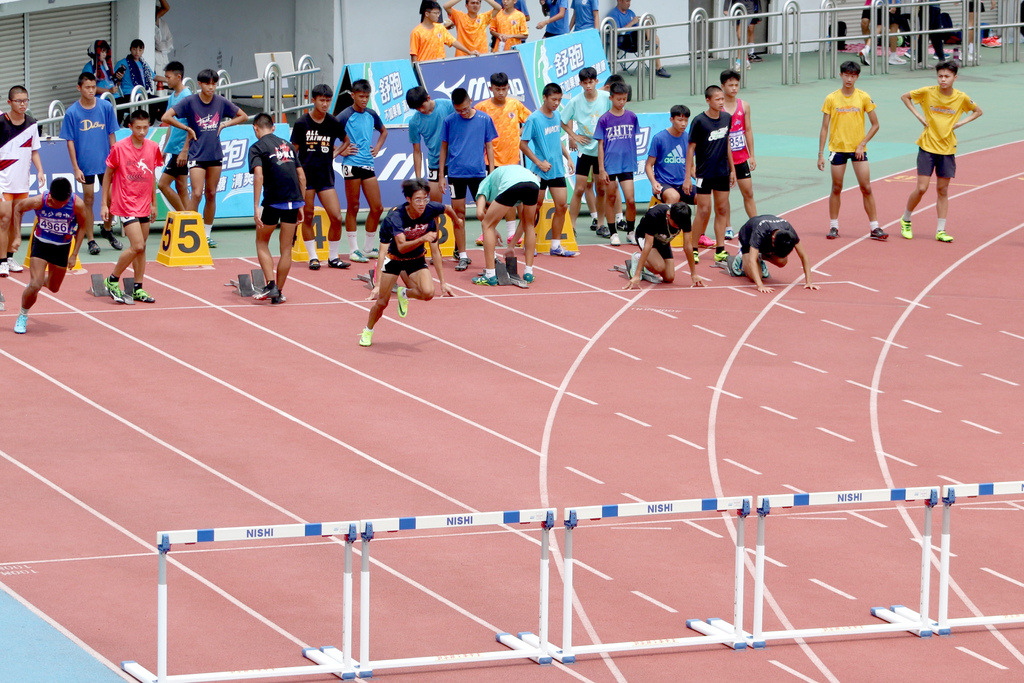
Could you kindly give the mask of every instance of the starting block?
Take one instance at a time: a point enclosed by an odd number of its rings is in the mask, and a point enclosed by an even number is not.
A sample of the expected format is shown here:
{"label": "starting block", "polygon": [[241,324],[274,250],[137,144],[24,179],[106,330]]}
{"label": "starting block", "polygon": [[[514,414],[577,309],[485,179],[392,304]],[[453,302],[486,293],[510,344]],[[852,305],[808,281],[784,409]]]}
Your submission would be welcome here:
{"label": "starting block", "polygon": [[[642,280],[650,283],[657,284],[662,282],[661,278],[649,272],[645,268],[641,275]],[[621,266],[618,265],[614,265],[608,270],[618,272],[628,279],[628,265],[632,259],[626,259],[625,264]]]}
{"label": "starting block", "polygon": [[358,274],[351,280],[356,281],[360,281],[366,284],[369,289],[372,290],[376,283],[375,268],[370,268],[368,274]]}
{"label": "starting block", "polygon": [[[504,263],[499,260],[495,259],[496,278],[499,286],[516,286],[522,288],[529,288],[529,284],[518,275],[518,262],[516,256],[506,256]],[[483,277],[483,272],[479,274]]]}
{"label": "starting block", "polygon": [[244,298],[251,297],[266,286],[266,282],[263,273],[261,269],[253,269],[250,274],[239,274],[237,280],[232,280],[225,284],[225,286],[234,287],[239,295]]}
{"label": "starting block", "polygon": [[[94,273],[89,275],[91,280],[89,292],[93,297],[101,297],[105,298],[109,296],[104,283],[105,277],[101,274]],[[134,278],[128,277],[123,277],[121,281],[125,295],[122,301],[126,304],[132,305],[135,303],[132,297],[132,293],[134,289]]]}

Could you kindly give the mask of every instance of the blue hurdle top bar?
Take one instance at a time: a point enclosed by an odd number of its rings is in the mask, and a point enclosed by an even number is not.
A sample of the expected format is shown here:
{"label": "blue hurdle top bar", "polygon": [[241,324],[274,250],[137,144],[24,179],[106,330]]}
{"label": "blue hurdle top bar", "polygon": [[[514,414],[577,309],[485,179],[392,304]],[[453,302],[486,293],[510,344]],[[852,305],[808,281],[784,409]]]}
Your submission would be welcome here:
{"label": "blue hurdle top bar", "polygon": [[948,497],[950,492],[954,492],[958,498],[994,495],[1002,495],[1019,494],[1024,493],[1024,481],[1013,481],[1009,482],[986,483],[976,484],[963,484],[947,485],[943,487],[943,496]]}
{"label": "blue hurdle top bar", "polygon": [[363,534],[368,523],[375,533],[382,532],[480,526],[489,526],[513,524],[526,524],[544,521],[556,512],[554,508],[485,512],[463,512],[447,515],[436,515],[413,517],[401,517],[366,520],[359,522],[359,531]]}
{"label": "blue hurdle top bar", "polygon": [[599,505],[564,509],[564,519],[569,519],[571,512],[575,511],[577,518],[595,520],[605,518],[645,516],[650,515],[737,510],[742,509],[746,500],[749,507],[751,497],[741,497],[696,499],[633,503],[613,505]]}
{"label": "blue hurdle top bar", "polygon": [[758,508],[763,508],[765,500],[769,501],[770,509],[806,506],[818,506],[900,501],[929,500],[933,492],[937,492],[937,487],[913,487],[909,488],[858,490],[814,493],[793,493],[762,496],[757,496]]}
{"label": "blue hurdle top bar", "polygon": [[330,536],[348,534],[351,525],[358,523],[353,521],[324,523],[273,525],[170,531],[165,531],[157,533],[157,545],[162,544],[165,535],[170,544],[192,544],[196,543],[256,540],[269,540],[273,539]]}

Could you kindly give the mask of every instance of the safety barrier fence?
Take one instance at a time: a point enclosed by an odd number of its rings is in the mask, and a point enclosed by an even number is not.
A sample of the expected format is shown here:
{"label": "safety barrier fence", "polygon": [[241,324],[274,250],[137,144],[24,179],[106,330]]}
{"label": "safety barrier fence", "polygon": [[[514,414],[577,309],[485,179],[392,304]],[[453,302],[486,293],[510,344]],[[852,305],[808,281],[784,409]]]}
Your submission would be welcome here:
{"label": "safety barrier fence", "polygon": [[[183,683],[329,674],[345,679],[370,677],[378,670],[522,659],[544,664],[554,661],[572,665],[582,655],[721,644],[733,649],[764,648],[770,640],[857,636],[905,631],[921,637],[947,634],[959,627],[1024,623],[1024,613],[954,618],[948,616],[948,594],[951,577],[950,530],[953,505],[958,499],[994,496],[1024,496],[1024,481],[996,483],[747,496],[573,507],[564,508],[563,579],[561,645],[551,642],[548,626],[550,607],[550,533],[556,521],[555,508],[378,519],[372,520],[159,532],[158,541],[157,671],[155,675],[135,661],[122,662],[122,669],[144,683]],[[341,647],[305,648],[302,653],[313,665],[168,675],[168,608],[167,563],[171,546],[181,544],[321,537],[333,537],[344,546]],[[495,633],[496,640],[507,648],[472,653],[373,659],[370,650],[371,612],[386,596],[370,601],[370,546],[375,534],[490,527],[508,530],[527,523],[540,526],[540,559],[537,595],[539,615],[536,631]],[[733,611],[731,621],[719,618],[686,620],[685,626],[701,635],[681,636],[676,632],[657,638],[609,643],[578,644],[573,641],[574,567],[573,538],[589,521],[632,518],[636,522],[713,513],[736,515],[733,563]],[[871,608],[871,614],[882,621],[855,625],[826,623],[820,627],[764,631],[763,624],[765,596],[766,528],[770,514],[780,509],[848,508],[880,503],[901,505],[919,503],[924,509],[919,570],[919,597],[916,611],[902,605]],[[758,521],[755,549],[752,629],[744,630],[746,554],[744,523],[755,502]],[[930,618],[932,558],[932,513],[941,500],[943,506],[937,619]],[[353,545],[360,542],[359,629],[358,660],[353,650]],[[724,563],[718,578],[727,575]]]}

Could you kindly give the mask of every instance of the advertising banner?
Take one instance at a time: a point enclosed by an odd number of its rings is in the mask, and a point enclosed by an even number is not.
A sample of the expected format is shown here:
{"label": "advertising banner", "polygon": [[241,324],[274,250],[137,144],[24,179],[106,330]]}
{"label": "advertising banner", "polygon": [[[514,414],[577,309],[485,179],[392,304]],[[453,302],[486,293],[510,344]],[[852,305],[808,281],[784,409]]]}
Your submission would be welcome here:
{"label": "advertising banner", "polygon": [[550,83],[557,83],[563,90],[564,99],[568,99],[582,92],[579,82],[579,71],[588,66],[596,69],[599,85],[603,85],[609,75],[607,59],[598,30],[590,29],[517,45],[514,49],[520,53],[534,97],[539,102],[544,86]]}
{"label": "advertising banner", "polygon": [[505,72],[509,78],[509,95],[521,101],[531,112],[537,108],[535,94],[529,84],[527,75],[519,53],[512,51],[484,55],[423,62],[417,64],[421,82],[432,98],[441,98],[450,99],[452,91],[460,87],[466,89],[474,104],[490,97],[489,85],[491,73]]}
{"label": "advertising banner", "polygon": [[350,90],[351,84],[360,79],[367,79],[371,85],[370,108],[377,112],[385,126],[400,125],[406,122],[412,114],[405,101],[406,92],[419,84],[409,59],[378,62],[350,64],[345,67],[339,80],[330,110],[336,115],[352,104],[351,97],[343,94]]}

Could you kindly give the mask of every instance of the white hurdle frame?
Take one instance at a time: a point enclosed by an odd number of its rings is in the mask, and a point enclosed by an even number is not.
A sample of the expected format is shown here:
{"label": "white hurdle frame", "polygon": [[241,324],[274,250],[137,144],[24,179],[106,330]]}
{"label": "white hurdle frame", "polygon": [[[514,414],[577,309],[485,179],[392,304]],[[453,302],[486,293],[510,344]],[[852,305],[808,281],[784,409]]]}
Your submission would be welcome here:
{"label": "white hurdle frame", "polygon": [[[932,625],[927,616],[930,591],[930,569],[932,510],[938,503],[939,487],[913,487],[895,489],[880,489],[758,496],[758,525],[755,561],[754,612],[752,646],[756,649],[766,648],[766,641],[771,640],[908,631],[920,637],[932,636]],[[871,609],[871,614],[889,623],[858,625],[763,631],[765,540],[765,521],[772,509],[811,506],[839,506],[877,502],[901,502],[921,500],[925,503],[920,585],[920,612],[915,613],[898,604],[889,609],[877,607]]]}
{"label": "white hurdle frame", "polygon": [[[551,657],[564,664],[574,663],[579,655],[682,647],[694,645],[723,644],[735,649],[745,649],[747,636],[742,630],[743,612],[743,594],[744,520],[751,510],[752,497],[694,499],[567,508],[564,512],[565,540],[563,551],[563,585],[562,648],[547,644]],[[688,620],[685,625],[705,635],[600,644],[574,645],[572,639],[573,599],[573,533],[580,519],[598,520],[605,518],[646,517],[735,510],[738,517],[734,570],[735,574],[733,623],[729,624],[722,619]],[[542,646],[546,644],[543,634],[522,633],[518,636],[527,645]]]}
{"label": "white hurdle frame", "polygon": [[[351,545],[357,526],[355,521],[315,524],[288,524],[172,531],[162,531],[157,534],[158,566],[157,669],[156,676],[137,662],[129,660],[120,664],[124,671],[142,683],[198,683],[210,681],[236,680],[292,676],[312,676],[322,674],[341,675],[346,665],[337,661],[313,665],[186,674],[168,675],[168,608],[167,557],[173,544],[191,544],[215,542],[276,540],[286,538],[346,536],[345,550],[346,568],[350,567]],[[346,579],[343,595],[343,613],[346,617],[344,639],[350,641],[351,585],[350,575]]]}
{"label": "white hurdle frame", "polygon": [[524,643],[512,644],[503,638],[518,640],[506,633],[496,633],[497,640],[514,649],[461,654],[448,654],[380,660],[370,660],[370,545],[375,533],[431,529],[446,529],[540,523],[542,531],[539,588],[539,631],[546,636],[549,606],[549,535],[555,521],[556,511],[553,507],[537,509],[490,512],[460,512],[455,514],[363,520],[359,522],[361,542],[360,607],[360,627],[359,660],[355,661],[331,647],[303,650],[304,657],[327,666],[341,666],[340,670],[329,672],[343,679],[372,677],[375,670],[380,669],[421,667],[435,665],[448,665],[462,661],[480,662],[516,659],[531,659],[540,664],[552,663],[546,646],[534,647]]}

